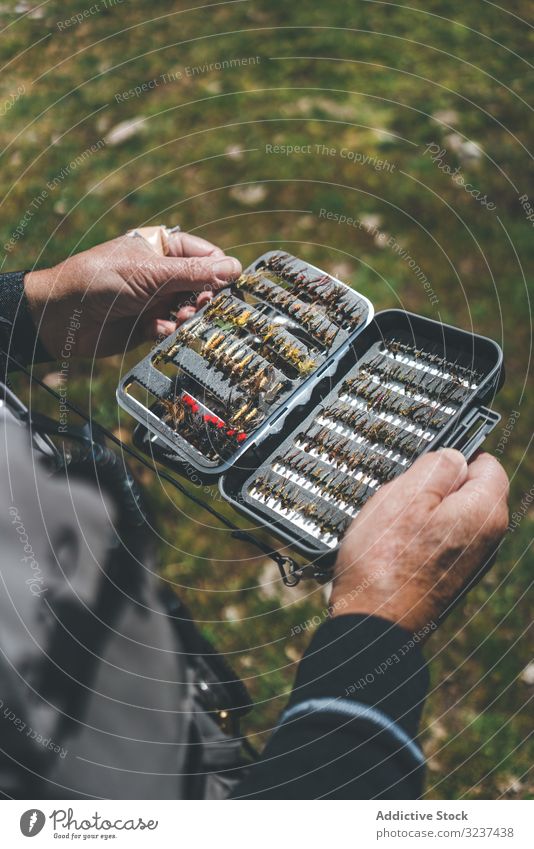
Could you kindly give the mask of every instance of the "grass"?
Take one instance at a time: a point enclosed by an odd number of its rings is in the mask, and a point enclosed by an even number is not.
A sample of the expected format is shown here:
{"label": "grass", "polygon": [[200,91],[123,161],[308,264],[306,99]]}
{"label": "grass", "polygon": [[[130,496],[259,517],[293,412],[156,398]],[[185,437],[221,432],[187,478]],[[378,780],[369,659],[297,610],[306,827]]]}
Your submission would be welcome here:
{"label": "grass", "polygon": [[[499,341],[505,352],[507,381],[495,404],[504,420],[487,444],[496,449],[513,410],[521,413],[500,454],[512,482],[511,509],[523,517],[508,537],[493,571],[456,611],[429,645],[433,687],[424,715],[424,743],[429,757],[428,798],[532,798],[529,701],[533,688],[520,677],[530,659],[528,590],[531,570],[532,506],[519,507],[534,480],[527,452],[531,437],[527,384],[531,339],[531,286],[526,274],[532,257],[532,229],[518,198],[533,193],[529,152],[531,78],[526,60],[530,43],[527,0],[511,0],[503,11],[491,3],[432,0],[398,7],[381,3],[299,4],[255,0],[194,8],[192,3],[125,3],[103,9],[68,27],[64,21],[80,12],[80,3],[50,1],[23,15],[30,4],[1,4],[3,74],[0,78],[1,246],[6,243],[37,197],[40,205],[11,252],[0,251],[4,270],[47,265],[141,223],[174,222],[217,243],[246,263],[269,247],[283,247],[337,274],[372,299],[377,309],[399,306],[482,333]],[[247,726],[258,745],[277,718],[308,637],[290,637],[291,628],[324,609],[325,593],[313,585],[292,592],[281,587],[270,565],[176,494],[140,471],[159,516],[165,576],[189,602],[208,636],[225,651],[259,703]],[[120,372],[136,355],[75,364],[69,384],[69,396],[127,439],[133,423],[117,410],[113,394]],[[361,226],[348,227],[321,216],[321,209],[360,219]],[[478,200],[454,182],[441,164],[458,171],[480,196]],[[310,151],[286,155],[270,152],[269,145],[310,146]],[[115,144],[117,125],[139,120],[124,141]],[[235,66],[219,70],[205,66],[232,58]],[[434,161],[425,150],[432,143],[445,153]],[[438,302],[432,302],[415,265],[429,282]]]}

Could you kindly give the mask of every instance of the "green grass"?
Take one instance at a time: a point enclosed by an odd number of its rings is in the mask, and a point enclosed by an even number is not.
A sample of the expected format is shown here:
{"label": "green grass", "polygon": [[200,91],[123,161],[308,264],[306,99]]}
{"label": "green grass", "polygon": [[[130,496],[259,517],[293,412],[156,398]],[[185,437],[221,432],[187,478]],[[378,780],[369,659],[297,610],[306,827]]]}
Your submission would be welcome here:
{"label": "green grass", "polygon": [[[4,256],[3,270],[50,264],[140,223],[175,222],[214,241],[246,263],[267,248],[282,246],[339,275],[370,297],[378,309],[397,305],[486,334],[503,344],[508,382],[495,403],[504,420],[487,445],[496,448],[511,410],[521,411],[501,458],[512,480],[512,512],[533,484],[533,468],[526,455],[531,433],[526,384],[531,338],[528,270],[532,254],[532,231],[517,197],[534,194],[528,150],[530,70],[524,60],[531,44],[526,20],[531,10],[526,0],[512,0],[503,11],[486,2],[412,2],[411,7],[362,2],[293,5],[276,0],[233,3],[185,11],[191,3],[123,3],[62,31],[56,25],[80,11],[80,3],[52,1],[22,19],[4,2],[0,16],[4,72],[0,78],[1,246],[7,241],[35,197],[74,159],[124,121],[143,117],[142,130],[121,144],[101,147],[50,191],[13,251]],[[431,757],[427,791],[430,798],[533,796],[527,702],[533,689],[518,677],[532,656],[527,636],[532,508],[504,544],[494,570],[455,612],[431,643],[433,690],[424,713],[425,744]],[[259,703],[247,726],[259,743],[281,708],[307,637],[289,637],[291,628],[324,608],[324,592],[311,585],[293,592],[279,587],[263,558],[216,527],[197,509],[141,472],[159,516],[165,577],[186,597],[208,636],[226,651]],[[72,372],[69,395],[127,438],[132,422],[118,411],[113,397],[122,361],[113,358],[95,364],[78,362]],[[439,303],[432,304],[408,263],[362,228],[349,228],[318,216],[322,208],[366,220],[397,240],[430,281]],[[432,142],[447,149],[445,161],[497,206],[490,212],[455,183],[423,151]],[[255,64],[188,75],[186,69],[227,59],[259,56]],[[265,152],[268,144],[312,145],[312,154],[283,156]],[[381,171],[341,156],[342,148],[388,161]],[[118,94],[154,79],[160,82],[150,90],[122,101]],[[469,156],[466,140],[479,145],[481,156]],[[333,155],[315,153],[315,144],[337,149]]]}

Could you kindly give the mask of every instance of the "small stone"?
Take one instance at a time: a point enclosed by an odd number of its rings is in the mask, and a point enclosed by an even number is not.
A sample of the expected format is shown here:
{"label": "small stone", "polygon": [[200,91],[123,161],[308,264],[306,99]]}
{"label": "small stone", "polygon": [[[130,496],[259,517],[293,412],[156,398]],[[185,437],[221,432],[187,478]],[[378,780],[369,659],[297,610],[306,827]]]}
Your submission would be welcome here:
{"label": "small stone", "polygon": [[104,138],[104,143],[110,146],[116,146],[122,144],[143,131],[146,120],[145,116],[124,121],[114,126]]}
{"label": "small stone", "polygon": [[528,664],[520,675],[520,679],[525,683],[530,686],[534,685],[534,660]]}
{"label": "small stone", "polygon": [[228,621],[233,622],[240,621],[242,617],[240,610],[237,606],[230,605],[224,609],[224,618]]}
{"label": "small stone", "polygon": [[259,183],[254,185],[244,186],[235,186],[230,191],[230,195],[236,200],[242,204],[248,206],[253,206],[264,200],[267,195],[267,188]]}
{"label": "small stone", "polygon": [[369,232],[373,232],[381,226],[382,220],[381,216],[377,214],[365,214],[360,217],[360,221],[363,228]]}
{"label": "small stone", "polygon": [[431,116],[434,121],[440,124],[449,125],[456,125],[459,120],[459,115],[455,110],[451,109],[444,109],[436,112]]}
{"label": "small stone", "polygon": [[243,151],[240,146],[236,145],[230,145],[225,149],[225,153],[227,157],[235,160],[239,160],[243,158]]}

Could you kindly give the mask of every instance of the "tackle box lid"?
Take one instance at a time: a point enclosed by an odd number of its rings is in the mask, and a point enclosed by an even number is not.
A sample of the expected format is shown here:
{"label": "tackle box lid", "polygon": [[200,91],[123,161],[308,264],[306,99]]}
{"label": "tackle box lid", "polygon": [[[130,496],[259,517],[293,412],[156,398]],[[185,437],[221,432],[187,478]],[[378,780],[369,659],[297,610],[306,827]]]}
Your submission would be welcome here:
{"label": "tackle box lid", "polygon": [[[209,461],[205,456],[150,409],[161,399],[173,393],[173,380],[156,368],[154,359],[172,349],[184,329],[199,323],[213,300],[185,322],[122,377],[116,391],[117,400],[120,406],[137,420],[152,435],[151,439],[166,446],[172,454],[174,465],[187,476],[194,470],[205,483],[214,483],[240,459],[243,454],[254,447],[258,447],[269,437],[281,430],[288,415],[298,407],[307,403],[318,382],[334,376],[341,361],[353,343],[371,322],[374,315],[374,306],[367,297],[329,273],[288,253],[279,250],[265,252],[250,264],[242,274],[247,275],[258,273],[274,257],[282,255],[290,261],[294,270],[311,275],[319,275],[348,293],[362,306],[361,319],[355,329],[350,332],[340,326],[341,341],[326,352],[320,365],[304,379],[278,403],[274,404],[266,417],[235,450],[230,456],[218,462]],[[152,403],[145,403],[132,395],[131,386],[137,386],[138,392],[152,398]],[[254,299],[285,318],[284,314],[253,294]],[[214,381],[218,379],[216,369],[206,369],[206,376]],[[232,291],[231,287],[221,292]],[[203,405],[208,412],[210,407]]]}

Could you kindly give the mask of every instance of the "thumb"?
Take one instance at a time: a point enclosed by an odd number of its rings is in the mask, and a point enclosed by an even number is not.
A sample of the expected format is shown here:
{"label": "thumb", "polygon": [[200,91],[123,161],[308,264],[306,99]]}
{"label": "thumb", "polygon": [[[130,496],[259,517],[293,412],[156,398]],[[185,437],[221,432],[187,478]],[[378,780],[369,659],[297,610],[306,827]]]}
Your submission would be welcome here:
{"label": "thumb", "polygon": [[431,452],[417,459],[409,469],[393,481],[389,486],[397,491],[398,496],[406,503],[415,498],[423,498],[429,507],[433,508],[442,502],[444,498],[461,487],[467,478],[468,472],[467,462],[461,452],[451,448],[444,448],[435,452]]}
{"label": "thumb", "polygon": [[238,277],[242,269],[238,259],[231,257],[204,257],[197,256],[185,258],[162,257],[154,267],[154,282],[165,296],[176,293],[189,292],[198,292],[209,289],[215,291],[227,286]]}
{"label": "thumb", "polygon": [[486,453],[481,453],[469,466],[464,485],[456,490],[442,507],[458,517],[466,518],[474,515],[486,522],[489,518],[504,531],[508,523],[508,515],[507,504],[509,492],[509,483],[508,478],[501,464],[493,457]]}

